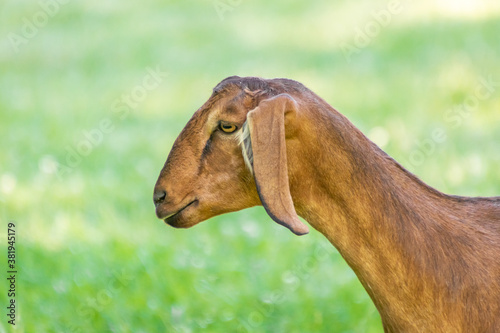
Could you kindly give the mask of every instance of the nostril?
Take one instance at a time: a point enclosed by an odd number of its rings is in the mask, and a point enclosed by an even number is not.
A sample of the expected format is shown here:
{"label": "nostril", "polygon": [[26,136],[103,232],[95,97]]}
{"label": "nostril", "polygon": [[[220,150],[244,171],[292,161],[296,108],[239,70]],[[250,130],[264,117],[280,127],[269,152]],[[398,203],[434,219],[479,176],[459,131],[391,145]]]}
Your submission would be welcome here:
{"label": "nostril", "polygon": [[166,192],[163,190],[155,190],[153,197],[153,198],[155,205],[157,205],[161,203],[165,200],[166,196]]}

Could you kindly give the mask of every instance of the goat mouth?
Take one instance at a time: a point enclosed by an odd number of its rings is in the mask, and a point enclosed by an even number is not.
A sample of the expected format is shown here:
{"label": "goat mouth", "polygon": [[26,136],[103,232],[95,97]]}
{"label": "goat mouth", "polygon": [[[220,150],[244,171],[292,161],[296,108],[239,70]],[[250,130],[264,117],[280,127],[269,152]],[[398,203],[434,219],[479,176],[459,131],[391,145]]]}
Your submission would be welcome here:
{"label": "goat mouth", "polygon": [[163,219],[165,223],[173,227],[181,227],[183,226],[180,220],[181,218],[182,213],[189,207],[198,202],[198,200],[196,199],[187,204],[187,205],[175,212],[167,216]]}

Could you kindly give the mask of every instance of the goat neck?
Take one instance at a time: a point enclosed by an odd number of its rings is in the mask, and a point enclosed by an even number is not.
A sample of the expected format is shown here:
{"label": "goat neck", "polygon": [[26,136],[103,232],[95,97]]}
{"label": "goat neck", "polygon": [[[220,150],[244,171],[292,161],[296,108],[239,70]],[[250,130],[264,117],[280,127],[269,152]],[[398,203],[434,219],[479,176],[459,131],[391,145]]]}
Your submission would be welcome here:
{"label": "goat neck", "polygon": [[[492,328],[491,319],[482,321],[481,313],[499,313],[499,300],[491,298],[499,295],[500,271],[498,262],[500,223],[479,223],[482,217],[495,215],[497,222],[500,215],[499,199],[451,197],[431,188],[407,171],[370,141],[343,116],[318,98],[301,103],[300,128],[287,138],[287,148],[290,188],[297,213],[328,238],[355,272],[381,313],[386,332],[461,332],[465,326],[474,331],[487,331]],[[443,322],[443,313],[448,319]]]}

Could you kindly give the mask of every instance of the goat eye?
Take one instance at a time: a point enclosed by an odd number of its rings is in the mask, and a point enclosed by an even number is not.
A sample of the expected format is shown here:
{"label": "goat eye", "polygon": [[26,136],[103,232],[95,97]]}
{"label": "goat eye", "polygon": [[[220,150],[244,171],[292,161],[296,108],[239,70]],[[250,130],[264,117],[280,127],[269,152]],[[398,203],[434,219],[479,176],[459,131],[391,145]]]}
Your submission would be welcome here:
{"label": "goat eye", "polygon": [[227,123],[220,123],[220,125],[219,126],[222,131],[226,133],[231,133],[235,131],[236,131],[237,127],[236,125]]}

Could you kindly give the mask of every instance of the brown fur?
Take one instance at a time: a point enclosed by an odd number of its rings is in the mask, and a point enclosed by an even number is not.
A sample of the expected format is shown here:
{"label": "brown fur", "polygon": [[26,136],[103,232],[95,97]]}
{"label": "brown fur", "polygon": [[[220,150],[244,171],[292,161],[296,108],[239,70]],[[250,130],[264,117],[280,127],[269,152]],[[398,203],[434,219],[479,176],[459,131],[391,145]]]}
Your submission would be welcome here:
{"label": "brown fur", "polygon": [[[189,227],[216,215],[257,205],[264,204],[271,217],[300,235],[307,231],[294,218],[295,211],[331,241],[355,272],[378,309],[386,332],[500,332],[500,197],[486,198],[471,198],[446,195],[428,186],[406,170],[369,140],[343,116],[319,97],[299,83],[291,80],[229,77],[218,84],[208,101],[197,111],[176,140],[155,187],[155,203],[158,217],[163,219],[173,213],[179,212],[165,221],[175,227]],[[216,127],[220,120],[235,123],[240,130],[244,124],[249,126],[254,156],[255,175],[246,167],[236,135],[224,133]],[[269,149],[262,149],[263,142],[254,142],[258,131],[269,137]],[[280,151],[280,147],[285,148],[284,158],[273,158],[269,151]],[[283,110],[282,125],[276,119],[277,109]],[[282,176],[286,173],[288,184],[272,180]],[[275,132],[277,126],[284,126],[284,133]],[[272,120],[274,126],[262,126]],[[256,179],[258,184],[266,189],[256,188]],[[278,192],[276,200],[271,198]]]}

